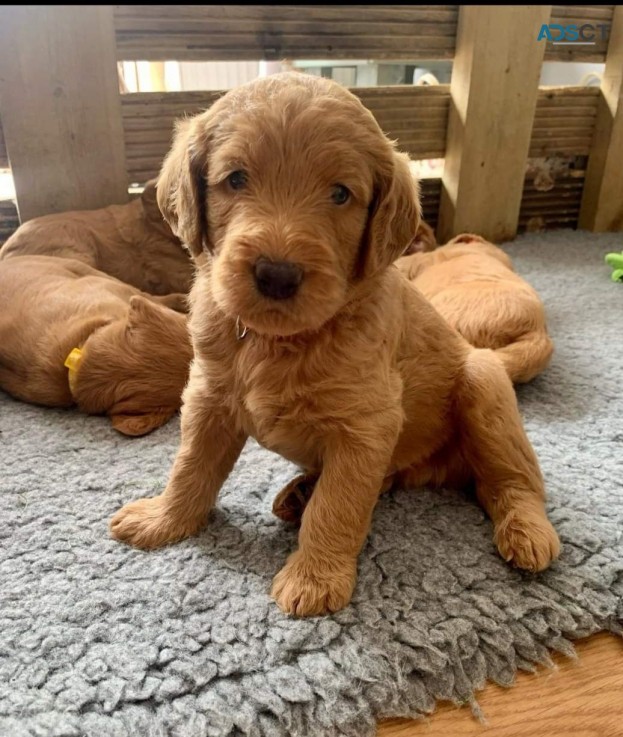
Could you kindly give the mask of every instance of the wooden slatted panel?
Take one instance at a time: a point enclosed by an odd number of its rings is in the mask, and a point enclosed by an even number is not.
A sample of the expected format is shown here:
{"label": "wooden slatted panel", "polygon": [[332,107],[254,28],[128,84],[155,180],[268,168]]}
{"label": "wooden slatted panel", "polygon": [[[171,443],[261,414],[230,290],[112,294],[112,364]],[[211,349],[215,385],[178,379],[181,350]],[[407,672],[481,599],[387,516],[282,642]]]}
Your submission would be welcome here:
{"label": "wooden slatted panel", "polygon": [[[440,158],[444,157],[449,99],[448,86],[442,85],[426,87],[401,86],[377,88],[356,88],[352,90],[374,114],[385,132],[391,137],[398,140],[400,148],[406,151],[415,159]],[[128,173],[130,182],[144,182],[158,173],[163,158],[170,146],[174,119],[194,115],[210,106],[223,92],[181,92],[177,93],[141,93],[121,96]],[[541,88],[538,98],[530,149],[530,157],[556,155],[588,155],[593,134],[599,90],[594,87]]]}
{"label": "wooden slatted panel", "polygon": [[[458,6],[390,6],[297,6],[207,6],[127,5],[115,7],[117,53],[120,60],[144,59],[151,60],[197,60],[320,59],[370,58],[380,60],[450,59],[454,54]],[[563,25],[610,24],[614,5],[594,6],[553,6],[551,22]],[[595,46],[547,44],[546,60],[604,61],[607,45],[597,28]]]}
{"label": "wooden slatted panel", "polygon": [[158,175],[164,157],[170,148],[175,119],[193,116],[209,107],[224,92],[172,92],[170,93],[137,93],[122,96],[122,119],[125,139],[126,161],[129,183],[143,183]]}
{"label": "wooden slatted panel", "polygon": [[375,88],[356,88],[350,89],[374,115],[384,132],[391,138],[397,140],[400,149],[408,153],[414,159],[442,158],[445,152],[449,102],[449,87],[446,85],[417,87],[409,86],[395,86]]}
{"label": "wooden slatted panel", "polygon": [[552,155],[588,155],[595,127],[599,89],[594,87],[562,87],[560,88],[540,88],[538,97],[529,155],[533,158]]}
{"label": "wooden slatted panel", "polygon": [[440,199],[441,197],[441,178],[428,178],[420,180],[420,191],[422,207],[422,215],[424,220],[434,229],[436,228],[438,219]]}
{"label": "wooden slatted panel", "polygon": [[[519,230],[523,231],[540,223],[544,228],[577,227],[584,178],[584,172],[575,172],[575,176],[558,179],[553,189],[547,192],[537,190],[531,181],[526,181],[519,218]],[[420,184],[424,219],[434,228],[437,224],[441,187],[441,179],[422,179]],[[0,201],[0,245],[19,227],[18,213],[15,205],[11,200]]]}
{"label": "wooden slatted panel", "polygon": [[9,167],[8,154],[6,148],[2,127],[0,122],[0,169]]}
{"label": "wooden slatted panel", "polygon": [[425,6],[379,5],[375,6],[261,5],[249,6],[207,5],[115,5],[116,42],[118,60],[186,60],[331,59],[451,59],[454,53],[458,7],[453,5]]}
{"label": "wooden slatted panel", "polygon": [[[559,179],[552,190],[545,192],[537,190],[531,181],[526,179],[519,218],[519,232],[537,228],[538,224],[544,229],[567,228],[576,228],[577,224],[584,181],[584,171],[576,171],[573,176]],[[437,224],[441,187],[441,179],[424,179],[420,182],[424,220],[435,229]]]}
{"label": "wooden slatted panel", "polygon": [[538,190],[531,179],[527,177],[524,187],[519,219],[519,232],[538,229],[573,228],[577,227],[583,189],[585,171],[577,170],[571,172],[566,176],[556,178],[553,189],[546,191]]}
{"label": "wooden slatted panel", "polygon": [[[541,191],[536,189],[531,179],[526,179],[524,186],[519,218],[519,232],[541,228],[547,229],[566,228],[577,228],[584,178],[584,171],[574,171],[572,175],[558,178],[550,191]],[[424,220],[435,229],[437,225],[441,188],[441,179],[422,179],[420,185]]]}
{"label": "wooden slatted panel", "polygon": [[[599,24],[611,25],[615,5],[571,6],[553,6],[550,23],[565,26],[573,23],[579,28],[586,23],[595,26]],[[595,36],[595,45],[554,45],[548,42],[544,59],[548,61],[604,62],[608,43],[602,39],[600,29],[596,27]]]}
{"label": "wooden slatted panel", "polygon": [[[402,86],[375,88],[357,88],[352,90],[373,113],[388,136],[398,139],[401,149],[409,153],[414,159],[439,158],[444,156],[449,98],[448,86]],[[129,182],[143,182],[157,174],[163,159],[170,146],[174,120],[181,117],[194,115],[210,106],[224,92],[182,92],[178,93],[139,93],[122,96],[122,111]]]}
{"label": "wooden slatted panel", "polygon": [[0,200],[0,245],[6,241],[11,234],[16,230],[19,225],[19,219],[17,209],[15,203],[10,200]]}

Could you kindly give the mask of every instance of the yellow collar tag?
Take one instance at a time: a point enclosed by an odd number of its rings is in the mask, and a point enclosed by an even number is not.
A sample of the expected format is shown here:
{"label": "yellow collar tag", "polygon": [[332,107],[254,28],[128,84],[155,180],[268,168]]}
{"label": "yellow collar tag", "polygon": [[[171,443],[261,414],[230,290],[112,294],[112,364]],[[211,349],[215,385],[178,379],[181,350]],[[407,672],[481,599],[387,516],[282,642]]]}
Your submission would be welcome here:
{"label": "yellow collar tag", "polygon": [[68,376],[70,390],[73,392],[78,370],[82,359],[82,350],[78,348],[74,348],[67,356],[63,365],[69,369]]}

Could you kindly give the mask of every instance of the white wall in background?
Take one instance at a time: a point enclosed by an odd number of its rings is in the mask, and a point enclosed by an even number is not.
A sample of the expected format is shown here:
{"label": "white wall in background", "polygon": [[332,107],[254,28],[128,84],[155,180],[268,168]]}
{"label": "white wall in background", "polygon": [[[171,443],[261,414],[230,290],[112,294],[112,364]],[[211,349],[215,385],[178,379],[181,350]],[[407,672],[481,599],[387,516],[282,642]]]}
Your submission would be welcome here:
{"label": "white wall in background", "polygon": [[255,79],[260,75],[260,61],[227,62],[223,61],[216,62],[179,62],[180,88],[184,90],[217,90],[230,89]]}
{"label": "white wall in background", "polygon": [[553,62],[544,62],[542,68],[540,82],[540,86],[577,86],[585,83],[584,78],[591,72],[602,75],[606,64],[602,63]]}

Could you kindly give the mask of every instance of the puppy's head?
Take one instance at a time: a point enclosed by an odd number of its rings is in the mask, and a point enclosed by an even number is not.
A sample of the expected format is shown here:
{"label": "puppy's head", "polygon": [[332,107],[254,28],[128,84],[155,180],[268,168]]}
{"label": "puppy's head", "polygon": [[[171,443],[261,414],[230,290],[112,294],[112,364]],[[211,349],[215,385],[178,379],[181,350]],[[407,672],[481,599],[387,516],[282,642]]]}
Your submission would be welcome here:
{"label": "puppy's head", "polygon": [[286,335],[319,328],[348,302],[356,286],[380,273],[404,251],[418,226],[420,215],[418,188],[409,169],[407,156],[397,153],[368,110],[348,90],[326,79],[291,73],[261,79],[227,93],[206,112],[181,124],[177,130],[173,147],[164,163],[158,184],[158,204],[172,228],[196,257],[206,252],[211,263],[209,278],[213,297],[223,312],[263,334]]}
{"label": "puppy's head", "polygon": [[470,253],[477,255],[487,256],[495,259],[510,269],[513,269],[512,262],[509,256],[500,248],[477,234],[463,233],[450,240],[446,245],[448,253],[456,252],[457,255]]}
{"label": "puppy's head", "polygon": [[81,410],[93,414],[105,413],[110,416],[114,428],[125,435],[143,435],[166,423],[181,405],[181,395],[187,379],[192,354],[185,316],[138,295],[131,298],[126,319],[114,321],[97,332],[85,345],[72,391],[75,400]]}

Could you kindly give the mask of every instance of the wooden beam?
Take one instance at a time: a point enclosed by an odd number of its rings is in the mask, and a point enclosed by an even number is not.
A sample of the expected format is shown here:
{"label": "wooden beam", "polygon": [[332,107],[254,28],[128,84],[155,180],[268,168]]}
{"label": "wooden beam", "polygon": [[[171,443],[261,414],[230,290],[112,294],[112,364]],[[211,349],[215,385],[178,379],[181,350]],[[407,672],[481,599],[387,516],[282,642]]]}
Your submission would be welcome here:
{"label": "wooden beam", "polygon": [[549,21],[551,6],[463,6],[459,14],[456,51],[450,88],[451,97],[438,236],[440,243],[461,232],[476,232],[495,242],[514,237],[516,233],[527,160],[537,100],[539,78],[546,43],[537,41],[540,25]]}
{"label": "wooden beam", "polygon": [[588,163],[579,222],[579,227],[597,232],[623,230],[623,5],[615,7],[604,74],[598,104],[596,125]]}
{"label": "wooden beam", "polygon": [[0,111],[5,141],[15,183],[19,213],[22,222],[39,215],[74,209],[90,209],[127,201],[127,181],[121,108],[119,96],[112,6],[1,6],[0,11]]}

